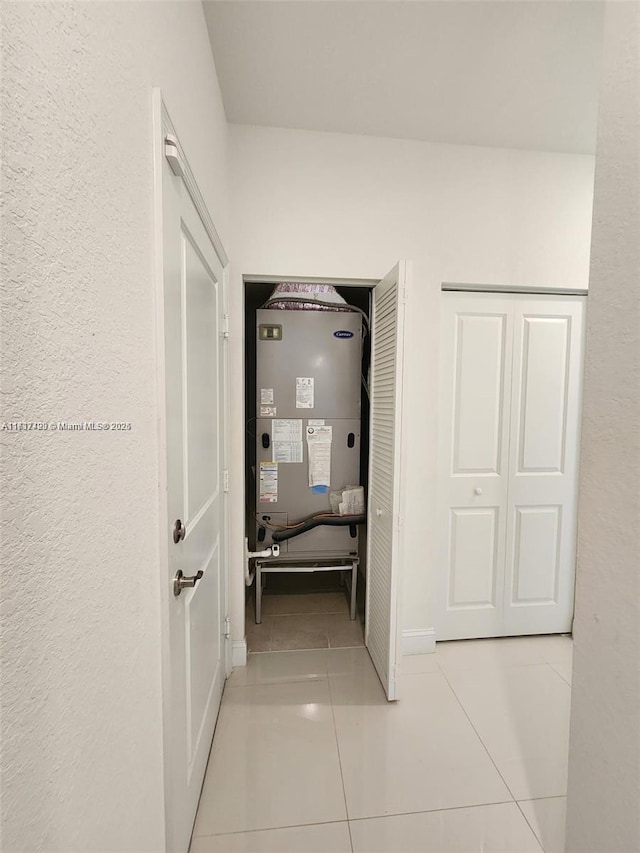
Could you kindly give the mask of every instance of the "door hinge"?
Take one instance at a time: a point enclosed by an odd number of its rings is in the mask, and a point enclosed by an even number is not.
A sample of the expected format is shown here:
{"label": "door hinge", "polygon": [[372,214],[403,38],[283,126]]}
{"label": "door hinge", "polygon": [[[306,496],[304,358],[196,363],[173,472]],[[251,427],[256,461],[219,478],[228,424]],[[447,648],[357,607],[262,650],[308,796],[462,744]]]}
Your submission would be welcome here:
{"label": "door hinge", "polygon": [[223,472],[223,491],[226,493],[230,492],[229,491],[229,471],[230,470],[226,469]]}
{"label": "door hinge", "polygon": [[402,517],[399,513],[396,517],[396,532],[400,533],[402,526]]}
{"label": "door hinge", "polygon": [[182,160],[178,146],[177,138],[174,136],[169,134],[165,136],[165,156],[175,176],[182,178],[184,178],[185,173],[183,160]]}
{"label": "door hinge", "polygon": [[401,291],[401,294],[402,302],[405,303],[408,301],[409,291],[408,293],[408,289],[409,288],[403,287]]}
{"label": "door hinge", "polygon": [[230,315],[224,313],[223,318],[223,322],[222,326],[223,328],[222,334],[224,339],[230,339]]}
{"label": "door hinge", "polygon": [[226,615],[224,622],[225,631],[224,634],[225,639],[231,639],[231,617]]}

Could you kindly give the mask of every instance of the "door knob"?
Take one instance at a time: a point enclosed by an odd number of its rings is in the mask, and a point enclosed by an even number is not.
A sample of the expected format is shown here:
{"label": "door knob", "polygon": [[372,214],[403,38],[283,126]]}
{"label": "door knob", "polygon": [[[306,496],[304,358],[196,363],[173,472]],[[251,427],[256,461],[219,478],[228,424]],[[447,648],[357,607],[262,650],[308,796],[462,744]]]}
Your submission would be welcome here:
{"label": "door knob", "polygon": [[182,570],[178,570],[173,581],[173,588],[174,596],[179,596],[183,589],[194,587],[199,580],[203,577],[203,570],[198,571],[196,575],[192,576],[184,576]]}
{"label": "door knob", "polygon": [[480,494],[481,496],[483,492],[482,488],[479,487],[475,487],[474,489],[474,493],[479,496]]}
{"label": "door knob", "polygon": [[186,528],[181,519],[177,519],[174,524],[173,529],[173,540],[176,545],[179,542],[184,539],[186,532]]}

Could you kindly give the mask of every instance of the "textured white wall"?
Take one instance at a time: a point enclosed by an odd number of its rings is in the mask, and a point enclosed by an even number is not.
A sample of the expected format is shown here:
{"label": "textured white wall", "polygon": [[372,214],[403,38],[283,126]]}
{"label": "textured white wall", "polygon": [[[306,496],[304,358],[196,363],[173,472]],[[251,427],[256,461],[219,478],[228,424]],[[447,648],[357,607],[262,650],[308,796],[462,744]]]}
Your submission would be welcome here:
{"label": "textured white wall", "polygon": [[[437,374],[439,292],[442,281],[493,284],[586,287],[588,276],[594,157],[427,144],[419,142],[230,125],[232,225],[232,370],[236,380],[232,402],[235,429],[232,438],[235,566],[240,565],[243,515],[238,476],[242,459],[241,318],[242,274],[381,278],[400,257],[412,260],[414,276],[407,332],[409,416],[408,445],[410,463],[407,487],[405,629],[431,628],[430,586],[433,563],[436,474]],[[236,570],[234,615],[238,632],[242,583]]]}
{"label": "textured white wall", "polygon": [[3,473],[2,752],[3,849],[9,853],[20,851],[161,851],[164,845],[159,630],[156,407],[151,88],[159,85],[221,235],[226,242],[226,125],[201,5],[197,2],[2,3],[3,49],[3,261],[2,348],[4,377],[1,420],[117,420],[133,422],[131,433],[3,434]]}
{"label": "textured white wall", "polygon": [[640,848],[640,4],[612,2],[606,5],[604,57],[596,168],[586,359],[576,601],[566,849],[571,853],[636,853]]}

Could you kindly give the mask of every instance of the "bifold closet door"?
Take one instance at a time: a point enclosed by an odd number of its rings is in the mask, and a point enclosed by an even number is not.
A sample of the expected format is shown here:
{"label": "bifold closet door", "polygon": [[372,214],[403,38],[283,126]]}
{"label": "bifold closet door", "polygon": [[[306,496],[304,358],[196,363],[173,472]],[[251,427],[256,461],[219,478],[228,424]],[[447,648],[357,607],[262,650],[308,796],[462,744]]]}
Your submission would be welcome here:
{"label": "bifold closet door", "polygon": [[440,543],[436,574],[434,622],[437,640],[570,631],[573,612],[579,435],[583,362],[584,297],[443,293],[441,322],[438,528]]}
{"label": "bifold closet door", "polygon": [[503,635],[570,632],[572,627],[574,599],[580,425],[582,404],[584,297],[541,297],[513,297],[513,355],[506,561],[507,568],[504,601]]}
{"label": "bifold closet door", "polygon": [[434,624],[437,639],[496,636],[502,631],[505,552],[511,397],[511,362],[513,331],[512,307],[507,298],[489,294],[443,293],[440,336],[439,465],[438,527],[440,544],[436,575]]}

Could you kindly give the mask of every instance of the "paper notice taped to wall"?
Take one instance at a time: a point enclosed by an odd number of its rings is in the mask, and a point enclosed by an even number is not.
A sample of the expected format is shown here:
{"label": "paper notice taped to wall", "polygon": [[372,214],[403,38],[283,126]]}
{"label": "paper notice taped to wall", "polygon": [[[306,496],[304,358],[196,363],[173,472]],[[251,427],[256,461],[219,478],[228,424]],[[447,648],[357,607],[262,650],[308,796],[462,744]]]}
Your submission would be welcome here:
{"label": "paper notice taped to wall", "polygon": [[325,424],[325,420],[323,419],[310,419],[306,422],[308,426],[324,426]]}
{"label": "paper notice taped to wall", "polygon": [[262,405],[274,404],[274,388],[262,388],[260,394],[260,401]]}
{"label": "paper notice taped to wall", "polygon": [[260,405],[260,417],[275,417],[277,412],[276,406],[270,405]]}
{"label": "paper notice taped to wall", "polygon": [[306,432],[309,466],[309,487],[323,486],[330,487],[332,430],[332,426],[308,426]]}
{"label": "paper notice taped to wall", "polygon": [[278,499],[278,462],[260,462],[259,489],[259,498],[261,503],[275,503]]}
{"label": "paper notice taped to wall", "polygon": [[308,377],[296,377],[296,408],[309,409],[314,408],[314,378]]}

